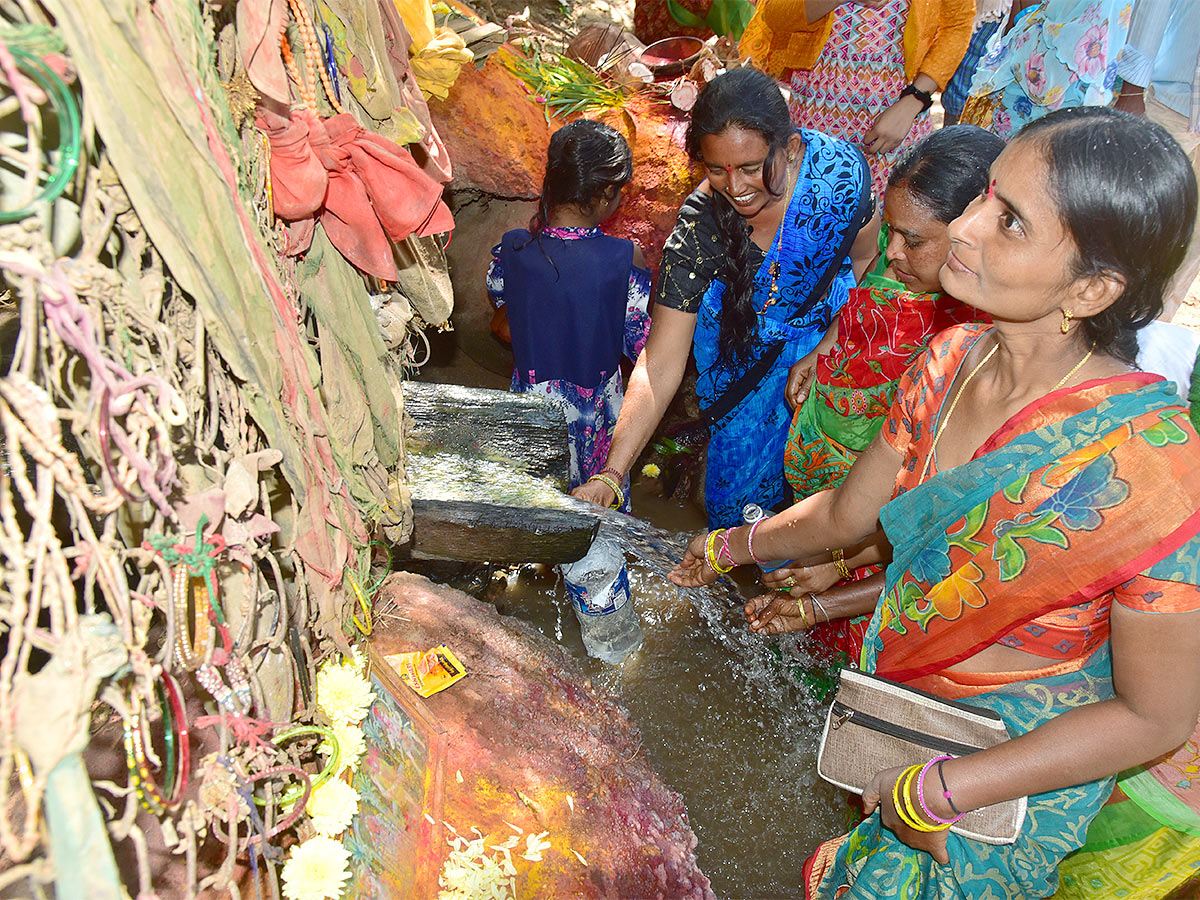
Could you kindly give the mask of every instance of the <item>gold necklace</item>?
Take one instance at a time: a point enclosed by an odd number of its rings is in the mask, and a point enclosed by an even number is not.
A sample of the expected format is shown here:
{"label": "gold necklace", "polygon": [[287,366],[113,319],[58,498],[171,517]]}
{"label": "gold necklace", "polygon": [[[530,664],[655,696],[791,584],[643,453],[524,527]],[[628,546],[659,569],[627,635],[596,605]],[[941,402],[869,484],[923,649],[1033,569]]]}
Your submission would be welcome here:
{"label": "gold necklace", "polygon": [[[999,346],[997,342],[980,363],[975,366],[963,381],[955,395],[945,416],[938,425],[924,466],[919,484],[925,481],[935,454],[937,444],[945,430],[965,389],[974,377],[995,354]],[[1078,372],[1094,353],[1094,342],[1082,359],[1061,379],[1049,393],[1053,393],[1064,386],[1070,378]]]}
{"label": "gold necklace", "polygon": [[775,243],[773,248],[775,257],[769,265],[768,270],[770,277],[770,286],[767,300],[758,312],[760,316],[779,299],[778,290],[778,281],[781,271],[779,258],[781,251],[782,240],[787,213],[796,184],[792,179],[791,167],[789,163],[788,176],[790,187],[784,206],[784,210],[777,231]]}

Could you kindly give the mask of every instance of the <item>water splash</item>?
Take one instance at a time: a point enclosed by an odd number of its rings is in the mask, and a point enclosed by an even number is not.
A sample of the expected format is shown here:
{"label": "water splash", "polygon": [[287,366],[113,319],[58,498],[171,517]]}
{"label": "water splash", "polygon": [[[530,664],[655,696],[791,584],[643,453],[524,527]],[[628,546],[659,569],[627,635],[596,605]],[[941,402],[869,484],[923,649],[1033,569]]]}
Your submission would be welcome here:
{"label": "water splash", "polygon": [[[640,519],[592,507],[592,513],[618,537],[628,557],[630,580],[646,639],[643,649],[615,668],[590,660],[586,664],[594,682],[620,695],[643,734],[653,764],[666,781],[682,793],[699,840],[698,858],[718,894],[733,898],[792,895],[799,891],[801,866],[816,844],[845,830],[848,812],[843,797],[815,774],[815,753],[825,709],[788,669],[814,669],[822,666],[807,649],[803,635],[765,637],[749,631],[741,611],[746,598],[736,584],[726,579],[704,588],[679,588],[665,578],[684,553],[692,534],[665,530]],[[560,598],[555,606],[566,610],[566,601]]]}

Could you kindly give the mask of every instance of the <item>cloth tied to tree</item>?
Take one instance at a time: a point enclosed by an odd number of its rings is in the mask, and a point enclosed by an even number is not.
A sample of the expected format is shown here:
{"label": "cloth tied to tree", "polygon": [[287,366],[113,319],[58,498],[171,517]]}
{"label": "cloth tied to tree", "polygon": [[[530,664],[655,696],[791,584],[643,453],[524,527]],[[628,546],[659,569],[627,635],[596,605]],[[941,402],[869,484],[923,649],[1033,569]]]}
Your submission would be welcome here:
{"label": "cloth tied to tree", "polygon": [[270,139],[273,206],[276,216],[294,225],[288,254],[299,255],[309,248],[318,219],[335,247],[359,270],[390,282],[399,278],[390,242],[405,240],[409,235],[428,236],[453,229],[452,213],[441,199],[442,186],[425,174],[403,147],[363,129],[349,113],[322,119],[306,109],[296,109],[290,118],[264,109],[255,123]]}

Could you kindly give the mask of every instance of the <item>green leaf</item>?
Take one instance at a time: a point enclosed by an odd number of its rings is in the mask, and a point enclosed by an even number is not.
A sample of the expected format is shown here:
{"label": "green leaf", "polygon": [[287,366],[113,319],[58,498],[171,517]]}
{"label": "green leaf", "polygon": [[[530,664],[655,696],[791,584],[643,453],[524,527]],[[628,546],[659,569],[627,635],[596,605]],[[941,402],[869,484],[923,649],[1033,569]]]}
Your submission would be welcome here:
{"label": "green leaf", "polygon": [[739,41],[754,12],[754,7],[750,0],[714,0],[707,17],[708,24],[716,34],[726,36],[735,42]]}
{"label": "green leaf", "polygon": [[708,28],[718,35],[727,36],[736,43],[741,37],[754,12],[754,6],[751,0],[714,0],[706,16],[702,17],[679,5],[678,0],[667,0],[667,7],[671,16],[678,24],[693,28]]}
{"label": "green leaf", "polygon": [[1003,493],[1004,497],[1010,502],[1016,504],[1022,502],[1022,498],[1029,481],[1030,473],[1027,473],[1018,479],[1004,488]]}
{"label": "green leaf", "polygon": [[986,544],[973,539],[986,522],[989,509],[989,502],[985,501],[969,511],[964,518],[962,529],[947,534],[948,545],[959,547],[973,555],[977,554],[986,548]]}
{"label": "green leaf", "polygon": [[710,27],[705,19],[679,5],[677,0],[666,0],[668,11],[673,19],[679,24],[687,27],[698,28]]}
{"label": "green leaf", "polygon": [[1057,513],[1047,511],[1033,521],[1011,527],[1004,535],[998,537],[993,547],[993,559],[999,563],[1001,582],[1008,582],[1019,576],[1024,569],[1027,559],[1027,552],[1017,543],[1017,539],[1028,539],[1040,544],[1056,546],[1065,549],[1069,549],[1069,542],[1065,534],[1050,523],[1057,518]]}

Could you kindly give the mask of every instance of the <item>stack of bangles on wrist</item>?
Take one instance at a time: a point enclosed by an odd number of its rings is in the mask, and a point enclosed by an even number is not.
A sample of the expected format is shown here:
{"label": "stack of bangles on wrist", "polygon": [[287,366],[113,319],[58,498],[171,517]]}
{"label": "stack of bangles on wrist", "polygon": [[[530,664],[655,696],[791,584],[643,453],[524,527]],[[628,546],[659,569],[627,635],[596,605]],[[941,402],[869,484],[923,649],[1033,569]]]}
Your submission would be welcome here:
{"label": "stack of bangles on wrist", "polygon": [[[954,805],[942,771],[943,762],[955,758],[951,756],[940,756],[932,759],[923,765],[915,764],[904,770],[897,779],[893,787],[893,800],[898,817],[909,827],[917,831],[930,833],[946,830],[964,816]],[[944,819],[932,812],[924,798],[924,783],[929,770],[935,766],[937,767],[942,786],[942,795],[947,801],[955,815],[953,819]],[[910,799],[912,783],[916,779],[916,796],[920,809],[920,813]]]}
{"label": "stack of bangles on wrist", "polygon": [[[710,569],[721,575],[731,572],[736,566],[729,547],[729,529],[718,529],[709,533],[706,544],[705,560]],[[722,565],[721,561],[722,555],[727,561],[728,565]]]}
{"label": "stack of bangles on wrist", "polygon": [[588,482],[598,481],[609,487],[615,493],[615,499],[609,508],[618,509],[624,504],[625,496],[621,484],[624,479],[623,474],[610,467],[606,467],[598,473],[589,477]]}
{"label": "stack of bangles on wrist", "polygon": [[846,580],[851,577],[851,573],[845,561],[843,549],[840,548],[832,551],[832,557],[839,579]]}

